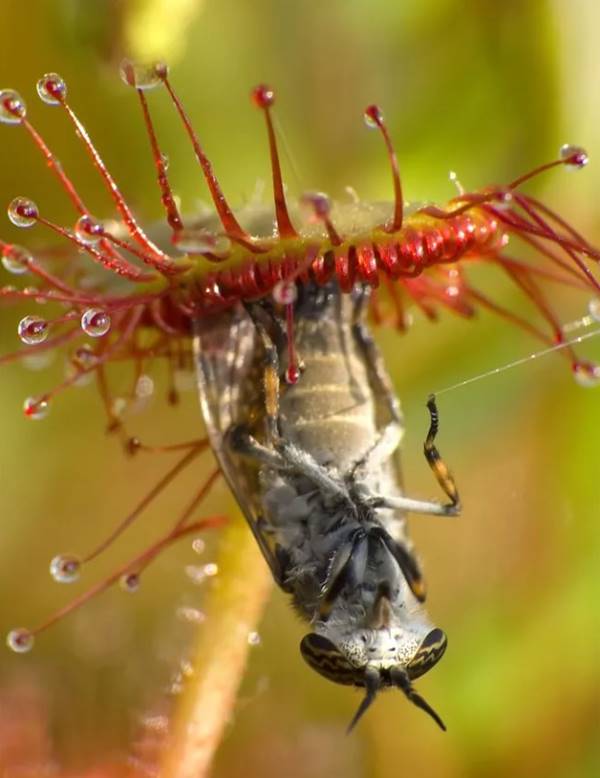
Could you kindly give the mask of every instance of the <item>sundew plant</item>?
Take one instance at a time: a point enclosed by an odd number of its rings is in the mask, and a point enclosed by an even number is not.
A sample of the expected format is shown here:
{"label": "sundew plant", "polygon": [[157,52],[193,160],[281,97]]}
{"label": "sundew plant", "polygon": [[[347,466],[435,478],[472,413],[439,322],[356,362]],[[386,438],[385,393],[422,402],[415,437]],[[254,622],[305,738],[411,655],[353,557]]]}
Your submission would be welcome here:
{"label": "sundew plant", "polygon": [[[216,43],[172,68],[130,39],[127,53],[140,54],[78,79],[75,59],[48,63],[33,77],[28,62],[0,92],[1,147],[12,172],[4,184],[9,222],[2,239],[3,376],[10,376],[8,446],[29,511],[40,513],[20,550],[34,548],[18,575],[7,562],[7,579],[17,605],[3,613],[9,649],[28,656],[11,658],[2,704],[31,698],[8,760],[34,771],[47,762],[96,765],[108,775],[162,768],[164,775],[206,775],[229,721],[240,711],[242,735],[223,751],[218,774],[234,776],[246,753],[252,771],[273,775],[257,744],[289,758],[290,730],[321,757],[307,774],[387,775],[395,762],[394,724],[410,714],[386,701],[361,735],[374,755],[362,768],[352,762],[361,746],[343,739],[336,711],[346,703],[305,677],[294,650],[281,638],[298,628],[277,602],[258,627],[269,590],[268,572],[221,482],[197,417],[191,339],[195,321],[216,320],[234,305],[270,296],[287,312],[288,383],[302,381],[302,356],[294,352],[293,287],[337,281],[346,294],[358,283],[373,287],[370,313],[398,390],[407,390],[407,479],[418,488],[424,400],[438,390],[448,442],[443,447],[461,484],[466,513],[455,525],[430,522],[416,531],[427,565],[434,609],[454,614],[449,662],[432,683],[446,710],[450,745],[431,745],[412,720],[403,747],[414,757],[443,762],[443,775],[466,774],[481,757],[475,744],[485,720],[499,775],[518,751],[542,759],[545,729],[516,740],[510,717],[527,704],[514,690],[550,684],[546,730],[566,727],[557,700],[573,672],[573,717],[588,724],[594,678],[581,636],[589,624],[589,553],[597,536],[588,517],[593,498],[573,475],[587,456],[581,429],[593,437],[591,389],[600,382],[600,370],[593,357],[600,280],[591,209],[572,207],[581,181],[588,175],[588,138],[566,138],[558,121],[520,149],[508,131],[531,134],[518,99],[507,110],[507,127],[491,140],[481,121],[466,127],[461,169],[431,197],[425,184],[449,171],[426,166],[412,197],[432,131],[430,110],[421,128],[407,120],[407,140],[390,80],[370,94],[378,70],[373,63],[356,79],[312,60],[305,93],[280,51],[223,91],[198,63],[223,60]],[[345,51],[351,73],[369,59],[357,25],[365,12],[333,4],[324,23],[334,51]],[[390,31],[375,27],[389,49],[428,20],[441,41],[444,14],[397,19],[388,8]],[[552,87],[533,65],[551,56],[541,42],[538,51],[519,54],[521,69],[531,68],[532,117],[553,113],[539,93]],[[444,390],[507,362],[550,351],[542,370],[532,364],[444,395]],[[89,684],[109,673],[107,711],[124,701],[128,716],[111,713],[102,732]],[[291,50],[321,56],[307,16],[286,9],[280,18],[304,31]],[[255,658],[241,696],[266,721],[283,714],[270,739],[235,700],[250,650]],[[524,31],[496,31],[505,85],[518,70],[507,43],[526,40]],[[240,61],[250,61],[248,41],[266,39],[267,4],[248,18],[249,39],[240,33]],[[466,113],[470,98],[452,81],[436,94],[443,112]],[[547,25],[548,40],[555,36],[549,4],[519,14],[525,30]],[[321,126],[328,128],[308,176],[294,172]],[[151,685],[152,654],[166,652],[170,680]],[[89,478],[72,506],[85,520],[63,520],[70,490]],[[216,32],[225,24],[225,11],[208,9],[198,15]],[[583,734],[571,738],[582,765],[595,759]],[[53,581],[74,584],[47,595],[42,560],[47,554]],[[555,613],[564,615],[566,636],[559,647],[550,641]],[[175,607],[189,634],[165,641]],[[485,14],[472,11],[473,41],[489,30]],[[254,192],[245,167],[263,170],[264,192]],[[330,130],[337,121],[373,130],[370,135]],[[262,135],[263,151],[248,156],[245,135]],[[179,39],[198,42],[202,25],[191,21]],[[177,607],[177,581],[198,587]],[[142,622],[164,606],[169,613],[147,631]],[[149,651],[119,688],[116,675]],[[289,115],[283,106],[306,100],[309,111]],[[60,723],[56,747],[48,743],[51,718]],[[339,89],[355,83],[352,97],[336,103]],[[108,79],[121,83],[122,93],[106,96]],[[300,161],[294,157],[294,140],[305,135]],[[204,80],[211,99],[195,105]],[[36,654],[48,650],[46,677]],[[472,164],[489,153],[499,164]],[[96,454],[93,433],[107,449]],[[439,136],[456,132],[438,122]],[[20,593],[26,564],[27,598]],[[176,499],[166,494],[180,478]],[[203,112],[213,133],[205,139]],[[18,391],[23,419],[15,419]],[[33,454],[20,449],[28,437]]]}

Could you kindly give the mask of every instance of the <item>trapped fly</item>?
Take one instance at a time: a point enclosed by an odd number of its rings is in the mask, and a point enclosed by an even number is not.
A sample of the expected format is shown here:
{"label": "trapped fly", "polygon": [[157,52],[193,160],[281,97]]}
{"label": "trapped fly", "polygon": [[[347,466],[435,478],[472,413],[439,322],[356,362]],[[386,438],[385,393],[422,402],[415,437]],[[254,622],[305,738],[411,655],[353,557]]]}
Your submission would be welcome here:
{"label": "trapped fly", "polygon": [[438,416],[433,397],[429,403],[432,425],[425,444],[426,457],[450,501],[444,505],[410,498],[404,494],[398,456],[404,429],[399,405],[366,322],[369,288],[359,283],[345,296],[335,281],[323,286],[312,283],[288,285],[272,298],[234,307],[214,321],[198,319],[194,329],[201,405],[212,448],[278,585],[289,595],[296,610],[312,629],[299,645],[303,657],[313,669],[334,682],[366,688],[366,695],[349,728],[353,727],[381,689],[395,686],[444,728],[440,718],[413,687],[412,682],[438,662],[446,649],[446,635],[431,623],[423,607],[426,586],[406,526],[407,511],[453,517],[460,510],[457,489],[434,445]]}

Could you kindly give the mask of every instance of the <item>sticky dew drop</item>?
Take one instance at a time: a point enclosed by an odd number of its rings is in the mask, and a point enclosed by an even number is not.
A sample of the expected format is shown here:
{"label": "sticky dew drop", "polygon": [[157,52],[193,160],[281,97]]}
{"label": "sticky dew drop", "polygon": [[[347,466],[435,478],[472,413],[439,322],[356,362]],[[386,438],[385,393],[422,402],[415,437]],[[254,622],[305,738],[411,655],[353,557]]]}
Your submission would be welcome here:
{"label": "sticky dew drop", "polygon": [[593,388],[600,385],[600,365],[592,362],[577,362],[573,368],[573,375],[576,382],[581,386],[585,388]]}
{"label": "sticky dew drop", "polygon": [[50,562],[49,569],[51,577],[58,583],[69,584],[78,580],[81,567],[81,561],[77,556],[70,554],[61,554],[54,557]]}
{"label": "sticky dew drop", "polygon": [[29,630],[25,628],[16,628],[9,632],[6,638],[6,643],[9,648],[16,653],[27,653],[32,649],[35,641],[33,633]]}
{"label": "sticky dew drop", "polygon": [[11,124],[20,124],[26,116],[26,103],[17,91],[10,89],[4,89],[0,91],[0,123]]}
{"label": "sticky dew drop", "polygon": [[85,311],[81,318],[81,327],[85,334],[93,338],[101,337],[107,334],[110,329],[111,321],[109,314],[102,309],[92,308]]}
{"label": "sticky dew drop", "polygon": [[26,418],[33,420],[41,420],[47,417],[49,410],[49,404],[46,398],[27,397],[23,404],[23,411]]}
{"label": "sticky dew drop", "polygon": [[160,61],[149,64],[139,63],[126,58],[121,63],[119,69],[119,73],[122,80],[125,85],[144,91],[153,89],[160,85],[162,81],[168,74],[168,67],[165,62]]}
{"label": "sticky dew drop", "polygon": [[83,214],[77,221],[74,227],[74,231],[77,238],[86,245],[95,245],[104,236],[105,232],[104,225],[89,214]]}
{"label": "sticky dew drop", "polygon": [[3,251],[1,261],[2,265],[6,271],[14,275],[22,275],[28,272],[30,264],[33,262],[33,256],[26,248],[16,245],[5,246]]}
{"label": "sticky dew drop", "polygon": [[588,165],[589,159],[587,152],[580,146],[569,144],[563,144],[561,147],[559,152],[561,160],[563,160],[564,164],[573,169],[580,169]]}
{"label": "sticky dew drop", "polygon": [[63,78],[55,73],[48,73],[38,80],[36,87],[38,95],[45,104],[52,106],[57,106],[65,101],[67,94],[67,87]]}
{"label": "sticky dew drop", "polygon": [[49,332],[49,326],[47,321],[37,316],[29,315],[20,320],[17,329],[18,335],[21,341],[27,345],[34,345],[42,343],[47,339]]}
{"label": "sticky dew drop", "polygon": [[134,572],[130,572],[121,576],[119,580],[119,586],[121,590],[127,593],[134,593],[138,591],[140,587],[141,581],[139,573]]}
{"label": "sticky dew drop", "polygon": [[13,225],[20,228],[29,228],[35,225],[39,214],[37,206],[31,199],[23,197],[16,197],[10,203],[7,210],[8,216]]}

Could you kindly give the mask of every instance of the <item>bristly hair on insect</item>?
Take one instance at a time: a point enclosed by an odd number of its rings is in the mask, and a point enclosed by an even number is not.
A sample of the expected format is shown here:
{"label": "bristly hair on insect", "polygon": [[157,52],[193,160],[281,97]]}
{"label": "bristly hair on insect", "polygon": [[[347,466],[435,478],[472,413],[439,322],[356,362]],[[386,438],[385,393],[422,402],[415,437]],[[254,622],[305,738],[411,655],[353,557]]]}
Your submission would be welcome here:
{"label": "bristly hair on insect", "polygon": [[[390,310],[398,330],[406,329],[406,306],[413,302],[433,321],[441,307],[468,318],[481,306],[522,328],[549,346],[561,345],[577,380],[585,386],[600,383],[600,366],[579,359],[566,341],[565,330],[548,298],[546,286],[556,284],[598,294],[600,286],[595,270],[600,252],[555,211],[521,189],[529,180],[555,167],[583,168],[589,160],[581,147],[564,145],[557,159],[541,165],[507,183],[460,193],[443,206],[406,207],[397,157],[381,110],[373,104],[364,110],[365,124],[381,133],[391,170],[394,198],[387,207],[359,202],[333,202],[322,192],[305,193],[293,207],[287,201],[271,113],[276,94],[264,84],[251,91],[252,101],[265,118],[270,153],[275,216],[262,214],[260,231],[243,226],[227,201],[196,132],[162,62],[145,67],[126,60],[121,67],[121,78],[138,95],[165,215],[165,226],[143,229],[69,101],[65,81],[53,72],[39,79],[36,91],[43,102],[62,110],[88,154],[118,214],[118,220],[103,221],[90,212],[74,184],[29,117],[23,98],[12,89],[0,90],[0,122],[23,127],[75,209],[74,225],[54,224],[28,197],[16,196],[7,208],[10,221],[19,228],[41,226],[65,240],[65,251],[40,251],[36,257],[26,247],[0,241],[4,270],[34,281],[22,289],[9,284],[0,288],[1,302],[58,303],[62,310],[53,320],[31,313],[18,323],[18,334],[25,348],[0,358],[1,364],[68,346],[71,370],[63,382],[39,396],[26,398],[23,408],[28,419],[45,418],[55,396],[88,376],[95,376],[111,429],[120,434],[129,454],[148,448],[124,433],[122,410],[111,395],[105,367],[115,361],[131,360],[137,382],[145,366],[163,358],[172,369],[190,360],[190,342],[198,322],[217,320],[240,303],[249,305],[268,298],[284,308],[287,350],[285,378],[291,387],[302,378],[302,354],[296,354],[294,286],[325,288],[334,283],[349,296],[358,286],[371,288],[370,311],[375,322],[386,321]],[[170,183],[166,161],[151,118],[147,92],[162,85],[191,143],[215,209],[216,218],[200,219],[183,215]],[[191,516],[220,473],[215,469],[169,532],[151,547],[34,630],[18,629],[10,633],[8,643],[16,652],[30,649],[35,635],[119,579],[127,589],[137,586],[141,570],[166,546],[181,537],[222,523],[222,516],[191,522]],[[82,563],[96,557],[126,529],[153,498],[208,445],[204,440],[177,445],[184,455],[155,488],[101,545],[82,559],[64,554],[52,561],[51,571],[57,581],[75,581]],[[469,282],[468,267],[479,262],[499,267],[529,300],[546,326],[540,327],[486,296]],[[408,674],[361,678],[368,694],[355,719],[363,713],[382,683],[402,688],[408,697],[436,717],[410,685]],[[330,646],[313,636],[302,648],[307,662],[332,670]],[[431,639],[438,658],[446,644],[434,629]],[[527,250],[527,260],[508,245],[516,237]],[[172,385],[168,398],[175,403],[177,390]]]}

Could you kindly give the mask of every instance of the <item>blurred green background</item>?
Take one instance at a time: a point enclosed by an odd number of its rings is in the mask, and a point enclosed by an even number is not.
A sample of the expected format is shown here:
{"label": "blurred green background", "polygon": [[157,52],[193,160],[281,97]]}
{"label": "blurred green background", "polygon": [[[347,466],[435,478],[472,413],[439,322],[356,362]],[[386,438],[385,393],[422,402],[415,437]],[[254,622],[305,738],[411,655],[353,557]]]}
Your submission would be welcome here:
{"label": "blurred green background", "polygon": [[[381,103],[400,156],[405,194],[409,199],[444,201],[455,194],[447,173],[454,169],[467,189],[508,180],[555,155],[562,142],[580,143],[590,151],[591,166],[580,174],[552,171],[530,187],[598,245],[600,180],[599,7],[595,0],[463,0],[296,0],[138,0],[39,0],[25,5],[11,0],[2,5],[1,85],[16,88],[28,101],[31,115],[98,215],[110,215],[110,203],[63,117],[35,98],[35,82],[42,73],[56,70],[68,81],[70,97],[128,198],[149,223],[161,216],[153,169],[135,98],[117,76],[121,56],[164,57],[231,201],[248,202],[259,180],[268,181],[268,156],[262,119],[248,102],[249,87],[265,80],[278,90],[277,116],[288,151],[283,161],[291,194],[318,188],[340,198],[349,184],[365,199],[390,199],[389,173],[380,139],[365,131],[360,113],[369,102]],[[418,687],[449,725],[445,736],[397,694],[382,696],[351,738],[343,734],[359,698],[350,690],[328,684],[304,666],[297,649],[304,630],[278,591],[271,597],[238,704],[214,771],[219,778],[250,776],[382,778],[406,774],[452,778],[507,776],[570,778],[600,775],[600,614],[598,455],[600,391],[577,387],[563,358],[555,355],[440,397],[442,451],[457,477],[466,509],[456,522],[416,517],[411,525],[428,577],[430,615],[449,634],[449,653]],[[7,763],[23,750],[15,718],[27,723],[28,751],[81,777],[98,764],[150,757],[196,627],[181,620],[181,607],[201,607],[203,592],[219,580],[195,585],[188,574],[215,558],[211,540],[200,557],[185,543],[157,561],[135,596],[112,590],[41,637],[32,654],[20,658],[3,651],[0,668],[0,758]],[[82,584],[67,589],[48,580],[47,563],[56,552],[90,549],[149,490],[168,464],[159,456],[125,460],[115,440],[104,435],[104,418],[93,387],[72,390],[55,401],[49,419],[35,424],[22,419],[21,400],[57,383],[65,367],[59,359],[41,373],[17,366],[2,367],[0,628],[34,624],[155,536],[185,502],[211,461],[184,475],[117,547],[86,571]],[[408,336],[386,329],[378,336],[406,413],[405,477],[411,495],[434,496],[437,491],[421,455],[427,393],[530,353],[538,344],[489,314],[469,323],[444,314],[434,326],[417,315]],[[19,128],[1,127],[0,199],[30,195],[50,218],[69,225],[73,215],[38,153]],[[188,212],[207,194],[183,134],[163,94],[150,95],[175,186]],[[193,390],[174,411],[163,402],[160,386],[148,410],[130,420],[131,430],[150,443],[182,440],[202,424]],[[16,323],[30,309],[2,309],[1,351],[17,348]],[[527,312],[527,305],[498,275],[479,274],[497,298]],[[566,319],[583,313],[588,300],[553,290],[556,307]],[[1,237],[34,247],[45,242],[43,231],[18,232],[5,223]],[[206,503],[206,512],[235,509],[221,484]],[[600,360],[600,341],[582,350]]]}

